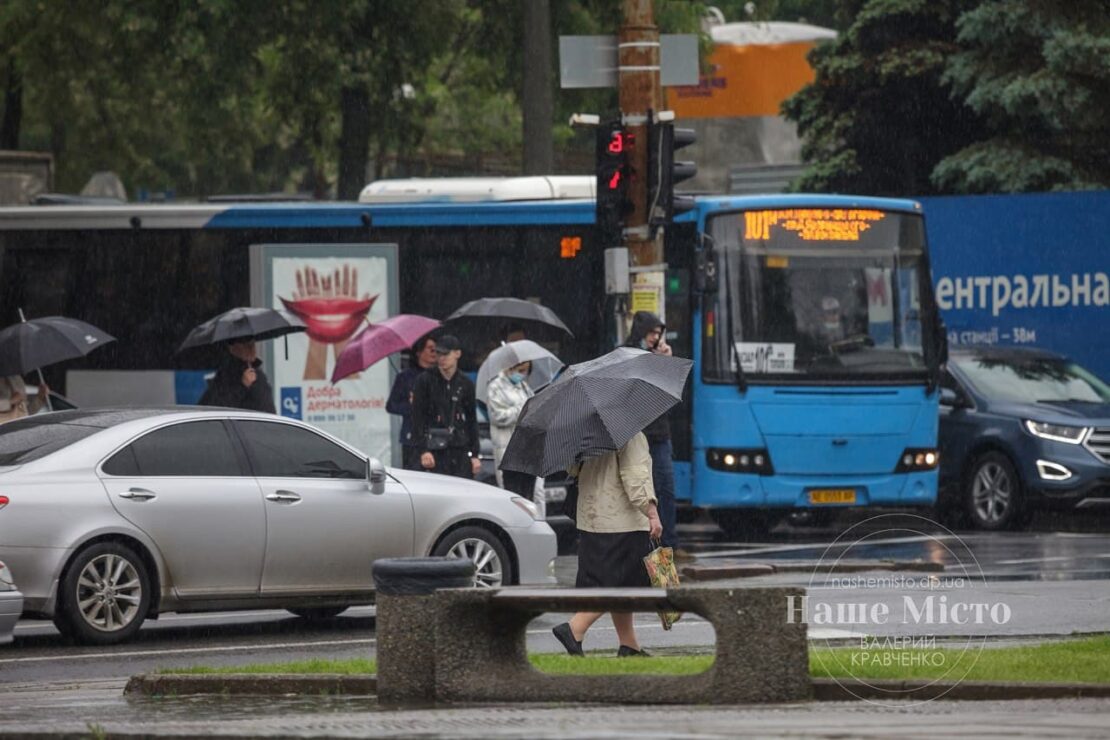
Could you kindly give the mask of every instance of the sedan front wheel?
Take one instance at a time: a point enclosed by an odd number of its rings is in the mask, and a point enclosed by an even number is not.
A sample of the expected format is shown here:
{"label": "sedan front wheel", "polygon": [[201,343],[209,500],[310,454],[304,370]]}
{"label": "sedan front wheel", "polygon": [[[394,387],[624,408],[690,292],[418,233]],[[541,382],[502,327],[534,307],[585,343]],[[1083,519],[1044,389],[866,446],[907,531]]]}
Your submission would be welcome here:
{"label": "sedan front wheel", "polygon": [[467,526],[450,532],[436,546],[433,555],[470,559],[475,565],[475,586],[485,588],[496,588],[512,583],[511,561],[505,547],[494,533],[481,527]]}

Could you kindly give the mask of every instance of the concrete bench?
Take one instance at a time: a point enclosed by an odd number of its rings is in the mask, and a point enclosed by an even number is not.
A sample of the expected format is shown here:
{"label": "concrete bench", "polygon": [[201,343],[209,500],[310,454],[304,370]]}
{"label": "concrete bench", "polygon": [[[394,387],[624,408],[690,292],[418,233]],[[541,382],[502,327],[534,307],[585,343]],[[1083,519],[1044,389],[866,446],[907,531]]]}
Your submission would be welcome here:
{"label": "concrete bench", "polygon": [[[510,588],[498,590],[452,589],[437,591],[428,605],[435,618],[435,698],[444,702],[537,701],[673,704],[778,702],[810,699],[811,693],[805,623],[788,623],[788,596],[800,597],[805,591],[797,588],[739,588],[697,586],[672,589],[544,589]],[[600,611],[650,612],[674,609],[699,615],[712,623],[716,633],[716,655],[714,665],[702,674],[675,676],[645,675],[555,675],[539,672],[527,661],[526,630],[532,619],[546,612]]]}

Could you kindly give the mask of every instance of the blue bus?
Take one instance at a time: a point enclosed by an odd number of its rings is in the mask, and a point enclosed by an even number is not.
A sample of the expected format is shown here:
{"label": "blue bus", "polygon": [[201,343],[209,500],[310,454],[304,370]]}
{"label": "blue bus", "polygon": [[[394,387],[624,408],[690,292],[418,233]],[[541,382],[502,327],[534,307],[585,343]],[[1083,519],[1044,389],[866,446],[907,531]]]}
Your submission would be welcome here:
{"label": "blue bus", "polygon": [[697,209],[686,216],[694,229],[695,278],[689,323],[695,369],[685,425],[691,430],[685,459],[675,463],[679,494],[696,506],[708,508],[722,528],[732,533],[769,527],[785,514],[801,508],[827,512],[844,506],[932,506],[937,492],[938,382],[947,344],[933,295],[923,213],[913,201],[835,196],[784,195],[776,196],[699,198]]}
{"label": "blue bus", "polygon": [[[730,534],[765,527],[797,508],[821,511],[853,506],[930,506],[936,498],[937,385],[946,345],[932,290],[923,214],[912,201],[834,196],[702,197],[666,231],[663,294],[669,342],[677,355],[696,360],[687,400],[671,414],[679,501],[707,509]],[[0,325],[14,321],[21,306],[29,316],[68,315],[105,328],[120,340],[85,358],[45,369],[51,386],[64,392],[68,370],[188,371],[190,359],[173,353],[188,328],[234,305],[249,305],[252,246],[291,245],[308,250],[368,244],[396,247],[398,311],[442,318],[471,298],[512,294],[553,308],[575,335],[536,335],[569,364],[605,352],[621,340],[619,317],[629,309],[626,297],[605,295],[605,246],[595,238],[591,178],[529,178],[524,196],[511,180],[492,186],[470,180],[468,189],[433,181],[366,189],[361,203],[244,203],[0,208]],[[459,327],[470,370],[498,342],[493,330]]]}

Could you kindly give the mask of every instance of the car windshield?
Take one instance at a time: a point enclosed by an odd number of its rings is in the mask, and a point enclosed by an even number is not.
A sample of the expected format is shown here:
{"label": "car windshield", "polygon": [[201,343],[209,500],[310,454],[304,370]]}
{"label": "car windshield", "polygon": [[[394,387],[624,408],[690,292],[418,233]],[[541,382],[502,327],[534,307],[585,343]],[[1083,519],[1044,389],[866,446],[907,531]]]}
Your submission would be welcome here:
{"label": "car windshield", "polygon": [[1077,364],[1063,359],[1043,357],[963,357],[950,360],[968,377],[971,384],[990,400],[1028,403],[1047,402],[1110,403],[1110,387],[1093,374]]}
{"label": "car windshield", "polygon": [[0,425],[0,466],[13,466],[33,461],[59,450],[91,435],[103,430],[103,426],[84,425],[74,420],[60,424],[55,413],[27,417],[6,423]]}
{"label": "car windshield", "polygon": [[923,224],[920,216],[878,210],[801,208],[728,214],[712,219],[708,227],[718,255],[718,274],[722,281],[713,312],[707,312],[704,332],[707,361],[705,371],[707,380],[731,380],[739,372],[752,381],[774,375],[783,380],[808,380],[818,378],[867,381],[884,378],[925,378],[928,366],[925,350],[932,331],[922,317],[931,305]]}

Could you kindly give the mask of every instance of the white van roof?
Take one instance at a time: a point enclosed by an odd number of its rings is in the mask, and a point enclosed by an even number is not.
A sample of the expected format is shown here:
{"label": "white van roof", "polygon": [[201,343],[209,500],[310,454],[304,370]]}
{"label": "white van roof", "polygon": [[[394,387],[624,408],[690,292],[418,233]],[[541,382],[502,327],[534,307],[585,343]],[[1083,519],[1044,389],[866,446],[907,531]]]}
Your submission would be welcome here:
{"label": "white van roof", "polygon": [[715,44],[740,46],[751,45],[770,45],[834,39],[838,36],[835,30],[809,24],[778,21],[769,22],[744,22],[728,23],[710,27],[710,34]]}
{"label": "white van roof", "polygon": [[589,199],[595,196],[595,177],[590,175],[566,176],[492,177],[466,178],[421,178],[377,180],[366,186],[359,195],[359,203],[444,202],[516,201],[527,200]]}

